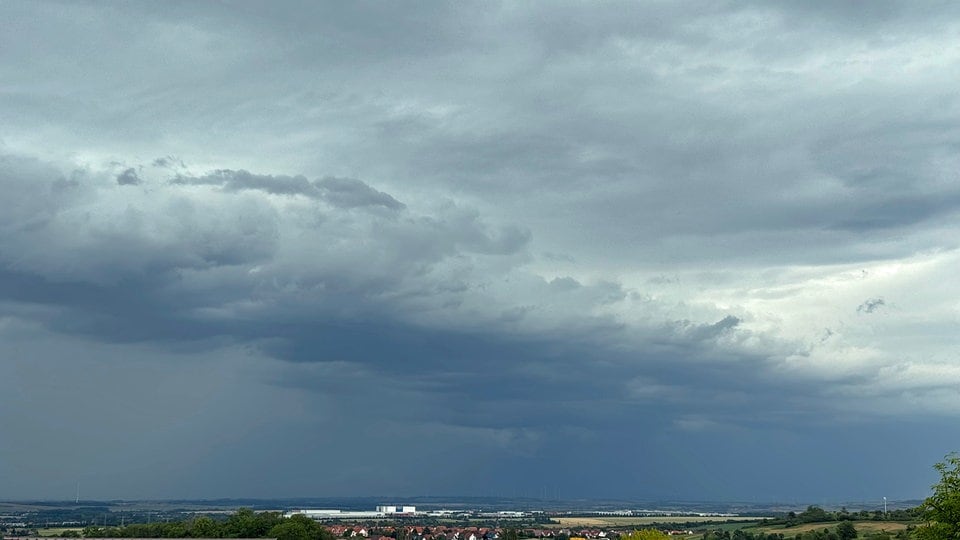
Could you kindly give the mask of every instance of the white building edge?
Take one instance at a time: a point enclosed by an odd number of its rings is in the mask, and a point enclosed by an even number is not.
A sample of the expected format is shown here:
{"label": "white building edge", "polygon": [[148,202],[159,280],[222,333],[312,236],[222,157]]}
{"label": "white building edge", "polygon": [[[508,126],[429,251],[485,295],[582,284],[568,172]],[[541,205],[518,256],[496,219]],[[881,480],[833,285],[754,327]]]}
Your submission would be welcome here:
{"label": "white building edge", "polygon": [[367,519],[416,515],[416,506],[377,506],[375,511],[354,511],[335,509],[304,509],[290,510],[283,515],[288,518],[299,514],[317,520],[350,519]]}

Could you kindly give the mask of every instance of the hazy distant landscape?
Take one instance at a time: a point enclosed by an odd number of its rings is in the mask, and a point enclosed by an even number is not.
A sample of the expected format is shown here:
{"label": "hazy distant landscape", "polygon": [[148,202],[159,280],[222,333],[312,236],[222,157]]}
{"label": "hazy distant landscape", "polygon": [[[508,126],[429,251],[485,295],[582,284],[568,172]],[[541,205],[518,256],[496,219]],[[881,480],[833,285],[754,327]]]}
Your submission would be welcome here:
{"label": "hazy distant landscape", "polygon": [[[802,512],[806,506],[793,506],[780,503],[751,503],[620,501],[570,501],[468,497],[464,498],[413,497],[402,499],[423,512],[434,510],[448,510],[457,513],[446,518],[408,517],[403,520],[431,522],[445,521],[453,523],[467,521],[499,523],[537,524],[550,527],[605,527],[617,529],[665,524],[695,524],[755,522],[785,515],[789,512]],[[303,508],[337,508],[345,510],[368,510],[383,502],[382,498],[308,498],[304,499],[269,499],[146,501],[0,501],[0,527],[10,527],[10,523],[22,523],[28,528],[37,528],[48,534],[64,529],[80,529],[87,525],[116,526],[123,524],[178,521],[206,515],[222,518],[241,508],[249,508],[259,512],[282,512]],[[882,508],[882,501],[879,505],[849,503],[836,507],[855,512],[863,510],[872,514]],[[917,507],[922,501],[888,501],[888,511],[895,511]],[[483,516],[497,512],[516,511],[529,514],[522,518]],[[631,517],[601,514],[626,511],[642,514]],[[807,524],[788,529],[788,532],[802,532]]]}
{"label": "hazy distant landscape", "polygon": [[914,505],[909,501],[883,501],[882,509],[849,507],[825,508],[810,504],[802,509],[783,510],[780,505],[688,502],[573,501],[490,498],[413,498],[401,504],[384,504],[363,508],[371,499],[318,499],[178,501],[32,501],[0,503],[0,530],[6,538],[220,538],[290,540],[334,540],[338,538],[385,540],[517,540],[521,538],[560,540],[665,540],[674,536],[704,540],[858,540],[952,540],[960,525],[955,509],[960,508],[960,454],[951,453],[933,467],[941,475],[930,496]]}

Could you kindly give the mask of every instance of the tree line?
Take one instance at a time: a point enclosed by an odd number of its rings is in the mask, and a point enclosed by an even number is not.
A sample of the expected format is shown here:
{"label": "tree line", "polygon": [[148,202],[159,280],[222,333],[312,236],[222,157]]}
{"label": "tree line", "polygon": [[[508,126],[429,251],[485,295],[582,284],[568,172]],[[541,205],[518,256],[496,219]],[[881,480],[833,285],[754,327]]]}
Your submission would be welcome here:
{"label": "tree line", "polygon": [[896,509],[885,512],[880,510],[870,511],[865,510],[850,512],[845,508],[835,511],[829,511],[816,506],[809,506],[801,513],[790,512],[783,516],[767,520],[766,524],[781,525],[787,527],[810,523],[822,523],[842,521],[900,521],[911,522],[922,518],[923,508],[919,507],[903,509]]}
{"label": "tree line", "polygon": [[120,527],[108,527],[88,526],[83,529],[82,536],[86,538],[275,538],[279,540],[334,540],[333,535],[324,527],[314,520],[302,515],[294,515],[288,518],[277,512],[255,512],[247,508],[241,508],[225,520],[219,521],[206,516],[197,517],[191,520],[128,525]]}

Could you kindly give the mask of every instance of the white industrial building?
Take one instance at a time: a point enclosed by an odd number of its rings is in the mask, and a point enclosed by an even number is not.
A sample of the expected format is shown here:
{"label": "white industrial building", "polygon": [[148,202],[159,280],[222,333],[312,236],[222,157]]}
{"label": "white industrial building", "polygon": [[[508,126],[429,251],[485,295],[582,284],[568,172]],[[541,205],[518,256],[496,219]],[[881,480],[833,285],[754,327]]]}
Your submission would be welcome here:
{"label": "white industrial building", "polygon": [[385,514],[413,514],[417,512],[415,506],[378,506],[376,510]]}
{"label": "white industrial building", "polygon": [[294,515],[300,514],[315,520],[358,519],[369,519],[404,516],[416,514],[416,506],[377,506],[375,511],[355,511],[335,509],[304,509],[292,510],[285,513],[284,516],[289,518]]}

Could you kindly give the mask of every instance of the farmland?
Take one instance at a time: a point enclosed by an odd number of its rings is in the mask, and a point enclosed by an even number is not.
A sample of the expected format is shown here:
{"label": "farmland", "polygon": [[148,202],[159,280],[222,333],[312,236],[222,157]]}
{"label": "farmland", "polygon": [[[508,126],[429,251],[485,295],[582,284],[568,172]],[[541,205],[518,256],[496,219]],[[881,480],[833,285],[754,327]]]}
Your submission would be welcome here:
{"label": "farmland", "polygon": [[71,531],[78,534],[82,533],[83,527],[51,527],[49,528],[38,528],[36,533],[40,536],[53,537],[60,537],[70,533]]}
{"label": "farmland", "polygon": [[[754,530],[769,533],[777,533],[786,536],[792,536],[812,531],[820,530],[827,528],[833,529],[837,526],[837,522],[823,522],[821,523],[808,523],[787,527],[781,525],[767,526],[759,526]],[[908,523],[896,521],[877,521],[869,520],[867,521],[856,521],[852,522],[861,536],[870,534],[874,534],[883,532],[890,533],[895,533],[907,529]]]}

